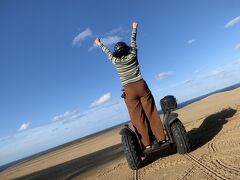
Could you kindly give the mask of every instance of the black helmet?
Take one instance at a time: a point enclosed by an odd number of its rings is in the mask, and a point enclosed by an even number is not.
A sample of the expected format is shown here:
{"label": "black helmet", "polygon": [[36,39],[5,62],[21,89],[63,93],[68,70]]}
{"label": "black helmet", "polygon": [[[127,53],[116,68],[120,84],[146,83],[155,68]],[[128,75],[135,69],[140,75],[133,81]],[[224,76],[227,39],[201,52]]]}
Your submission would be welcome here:
{"label": "black helmet", "polygon": [[117,42],[114,47],[114,54],[119,57],[121,57],[123,55],[127,55],[129,53],[129,49],[130,49],[128,45],[124,42],[120,41],[121,42]]}

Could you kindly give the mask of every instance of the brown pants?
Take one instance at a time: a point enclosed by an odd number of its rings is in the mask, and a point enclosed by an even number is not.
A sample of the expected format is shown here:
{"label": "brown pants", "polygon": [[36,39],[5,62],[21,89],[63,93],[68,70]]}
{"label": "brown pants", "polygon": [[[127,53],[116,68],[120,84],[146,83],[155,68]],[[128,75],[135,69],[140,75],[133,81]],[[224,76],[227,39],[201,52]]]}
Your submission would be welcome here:
{"label": "brown pants", "polygon": [[127,84],[124,88],[125,92],[125,97],[124,99],[127,106],[131,121],[135,129],[136,130],[143,145],[146,146],[150,144],[152,140],[152,133],[158,141],[166,140],[165,139],[165,135],[163,129],[162,123],[159,115],[157,111],[153,96],[152,95],[145,81],[141,80],[136,82]]}

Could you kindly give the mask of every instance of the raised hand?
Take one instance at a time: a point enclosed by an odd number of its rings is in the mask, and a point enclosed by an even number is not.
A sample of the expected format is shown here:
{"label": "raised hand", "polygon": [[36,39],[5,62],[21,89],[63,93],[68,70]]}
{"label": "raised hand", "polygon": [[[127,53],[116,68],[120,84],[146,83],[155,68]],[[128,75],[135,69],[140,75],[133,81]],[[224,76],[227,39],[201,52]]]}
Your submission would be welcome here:
{"label": "raised hand", "polygon": [[100,38],[97,37],[95,40],[95,44],[99,46],[100,46],[101,42]]}
{"label": "raised hand", "polygon": [[138,26],[138,24],[135,20],[132,24],[132,27],[136,29]]}

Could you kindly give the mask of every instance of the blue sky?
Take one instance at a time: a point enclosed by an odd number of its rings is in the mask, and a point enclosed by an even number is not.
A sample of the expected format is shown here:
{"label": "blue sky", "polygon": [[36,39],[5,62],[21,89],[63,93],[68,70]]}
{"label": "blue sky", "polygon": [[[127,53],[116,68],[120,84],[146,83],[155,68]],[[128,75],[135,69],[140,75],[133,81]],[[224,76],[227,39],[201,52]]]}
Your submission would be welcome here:
{"label": "blue sky", "polygon": [[140,68],[143,75],[154,95],[158,107],[160,98],[170,94],[176,95],[179,103],[229,85],[240,82],[240,4],[239,0],[186,1],[125,1],[99,1],[95,0],[83,1],[54,1],[39,0],[33,1],[1,0],[0,5],[0,85],[0,165],[13,161],[64,143],[128,120],[128,114],[124,102],[120,97],[121,93],[121,84],[114,66],[98,48],[94,46],[94,39],[99,36],[112,51],[114,43],[122,39],[129,44],[132,20],[136,20],[139,24],[137,39]]}

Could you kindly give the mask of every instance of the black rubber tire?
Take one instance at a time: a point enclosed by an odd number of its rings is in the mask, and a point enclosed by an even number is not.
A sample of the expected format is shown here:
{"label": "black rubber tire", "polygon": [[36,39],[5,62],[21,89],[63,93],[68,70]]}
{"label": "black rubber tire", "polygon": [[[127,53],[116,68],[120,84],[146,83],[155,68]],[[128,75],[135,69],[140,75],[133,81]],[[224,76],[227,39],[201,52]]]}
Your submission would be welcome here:
{"label": "black rubber tire", "polygon": [[171,131],[173,135],[174,141],[177,147],[177,152],[180,154],[184,154],[190,152],[190,145],[188,136],[186,131],[183,125],[180,120],[178,120],[174,122],[171,126]]}
{"label": "black rubber tire", "polygon": [[137,139],[136,138],[136,137],[129,136],[125,135],[122,135],[122,144],[123,150],[127,160],[129,167],[133,170],[135,170],[141,168],[141,162],[142,164],[141,155],[141,149]]}

